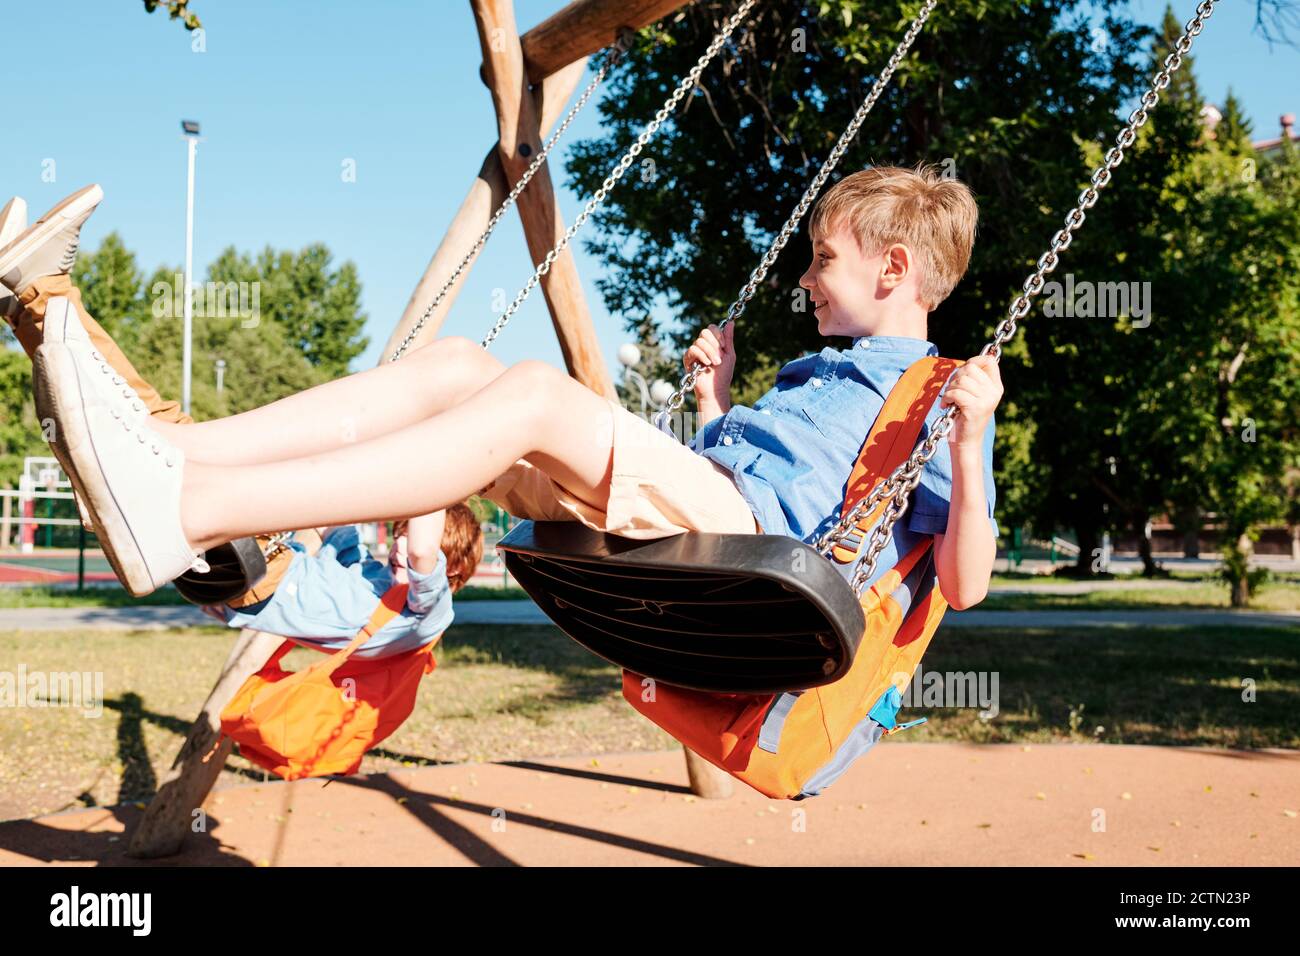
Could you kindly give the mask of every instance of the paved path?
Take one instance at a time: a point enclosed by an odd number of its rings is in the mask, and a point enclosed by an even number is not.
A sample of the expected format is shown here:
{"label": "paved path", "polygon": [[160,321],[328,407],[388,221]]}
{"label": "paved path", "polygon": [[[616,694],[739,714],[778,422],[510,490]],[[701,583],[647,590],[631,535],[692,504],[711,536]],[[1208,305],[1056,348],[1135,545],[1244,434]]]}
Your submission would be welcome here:
{"label": "paved path", "polygon": [[[1097,627],[1140,628],[1162,626],[1289,627],[1300,629],[1300,611],[1280,611],[1276,612],[1191,610],[983,611],[975,609],[947,614],[944,627],[1046,628]],[[152,629],[174,627],[220,626],[193,606],[164,607],[11,609],[0,609],[0,630]],[[533,602],[526,600],[506,601],[469,601],[458,604],[455,611],[456,623],[505,625],[549,623],[547,618]]]}
{"label": "paved path", "polygon": [[[238,786],[216,791],[206,802],[208,832],[191,835],[173,865],[285,866],[444,865],[516,866],[649,865],[1271,866],[1295,865],[1300,857],[1300,752],[1085,744],[988,745],[886,741],[821,796],[796,803],[770,800],[742,785],[728,801],[705,801],[688,795],[681,751],[428,768],[375,776]],[[126,865],[126,835],[142,814],[136,806],[83,810],[0,825],[0,865]]]}

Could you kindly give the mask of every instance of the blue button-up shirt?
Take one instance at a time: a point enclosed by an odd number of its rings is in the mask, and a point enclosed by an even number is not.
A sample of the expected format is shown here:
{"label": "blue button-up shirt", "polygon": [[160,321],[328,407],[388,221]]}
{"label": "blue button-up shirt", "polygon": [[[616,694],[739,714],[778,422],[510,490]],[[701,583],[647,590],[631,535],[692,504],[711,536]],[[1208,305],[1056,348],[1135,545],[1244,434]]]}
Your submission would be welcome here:
{"label": "blue button-up shirt", "polygon": [[[853,465],[890,389],[913,362],[922,357],[939,355],[937,347],[926,340],[894,336],[862,336],[847,350],[827,348],[788,363],[779,371],[775,386],[751,407],[737,405],[701,428],[691,443],[692,449],[727,468],[765,533],[786,535],[811,543],[839,518]],[[926,465],[907,512],[894,527],[890,543],[879,558],[872,580],[882,575],[926,536],[945,533],[952,490],[952,462],[946,438]],[[992,470],[994,423],[990,421],[983,440],[984,480],[993,535],[1000,531],[994,517],[995,491]],[[936,400],[919,435],[923,439],[943,411]],[[836,564],[847,577],[854,566]]]}
{"label": "blue button-up shirt", "polygon": [[[239,610],[222,606],[229,627],[249,627],[331,653],[344,647],[365,627],[384,593],[394,584],[388,564],[373,558],[361,542],[355,525],[332,528],[315,554],[309,556],[301,544],[288,542],[296,553],[271,598]],[[405,607],[352,655],[357,659],[384,658],[432,643],[453,621],[452,598],[447,578],[445,556],[439,550],[434,570],[425,575],[408,568],[409,587]]]}

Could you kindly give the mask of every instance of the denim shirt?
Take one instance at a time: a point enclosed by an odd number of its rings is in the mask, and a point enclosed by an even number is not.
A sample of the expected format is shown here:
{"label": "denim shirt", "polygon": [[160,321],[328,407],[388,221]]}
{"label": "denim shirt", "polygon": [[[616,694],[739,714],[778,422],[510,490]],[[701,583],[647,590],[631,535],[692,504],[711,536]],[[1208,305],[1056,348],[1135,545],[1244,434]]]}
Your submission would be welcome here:
{"label": "denim shirt", "polygon": [[[890,389],[916,359],[939,354],[936,346],[922,339],[893,336],[862,336],[846,350],[826,348],[788,363],[777,374],[776,384],[751,407],[738,405],[702,427],[690,444],[693,450],[727,468],[765,533],[786,535],[811,543],[838,519],[854,463]],[[927,535],[945,534],[952,490],[952,461],[946,438],[925,467],[906,514],[896,524],[871,580],[881,576]],[[984,480],[990,521],[995,539],[1000,533],[994,514],[995,492],[992,469],[994,422],[990,419],[983,442]],[[919,435],[923,440],[943,411],[936,400]],[[835,565],[848,577],[854,565]]]}
{"label": "denim shirt", "polygon": [[[315,555],[308,555],[302,545],[290,540],[289,545],[296,553],[272,596],[243,610],[222,607],[228,625],[233,628],[250,628],[277,635],[329,653],[346,647],[369,620],[383,594],[394,584],[388,564],[372,557],[361,542],[355,525],[332,528]],[[425,575],[408,568],[409,587],[405,607],[352,655],[358,659],[381,658],[401,653],[432,643],[453,621],[452,598],[447,578],[445,555],[439,550],[434,570]]]}

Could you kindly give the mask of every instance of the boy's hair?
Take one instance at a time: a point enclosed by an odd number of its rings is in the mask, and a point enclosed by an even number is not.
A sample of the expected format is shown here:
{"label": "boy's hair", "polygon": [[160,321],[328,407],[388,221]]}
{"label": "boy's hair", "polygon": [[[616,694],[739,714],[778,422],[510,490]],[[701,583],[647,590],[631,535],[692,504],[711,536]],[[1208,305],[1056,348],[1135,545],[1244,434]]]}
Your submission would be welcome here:
{"label": "boy's hair", "polygon": [[446,559],[446,573],[450,588],[453,593],[465,586],[473,575],[483,555],[484,539],[479,521],[466,503],[462,502],[446,508],[441,547]]}
{"label": "boy's hair", "polygon": [[933,310],[951,293],[968,268],[979,213],[971,190],[963,182],[943,176],[936,167],[920,164],[913,170],[896,167],[873,167],[852,174],[839,181],[818,200],[809,220],[809,232],[814,241],[823,238],[842,222],[855,237],[863,254],[876,255],[895,242],[907,246],[917,259],[920,275],[918,297],[926,310]]}

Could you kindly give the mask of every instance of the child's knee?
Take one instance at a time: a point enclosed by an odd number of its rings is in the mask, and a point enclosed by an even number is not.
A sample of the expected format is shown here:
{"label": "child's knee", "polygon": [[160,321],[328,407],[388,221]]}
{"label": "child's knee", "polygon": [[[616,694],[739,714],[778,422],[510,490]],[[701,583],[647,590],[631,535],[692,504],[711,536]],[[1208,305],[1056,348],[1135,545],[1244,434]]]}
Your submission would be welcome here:
{"label": "child's knee", "polygon": [[561,397],[563,393],[573,382],[568,376],[546,362],[534,359],[528,359],[511,366],[508,373],[517,387],[532,400]]}
{"label": "child's knee", "polygon": [[413,351],[410,357],[419,361],[439,365],[444,374],[448,368],[469,372],[481,377],[493,377],[506,367],[489,353],[477,342],[465,336],[447,336],[426,344]]}

